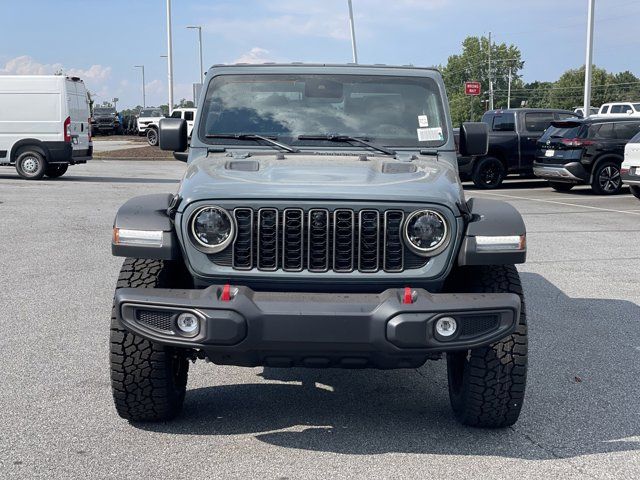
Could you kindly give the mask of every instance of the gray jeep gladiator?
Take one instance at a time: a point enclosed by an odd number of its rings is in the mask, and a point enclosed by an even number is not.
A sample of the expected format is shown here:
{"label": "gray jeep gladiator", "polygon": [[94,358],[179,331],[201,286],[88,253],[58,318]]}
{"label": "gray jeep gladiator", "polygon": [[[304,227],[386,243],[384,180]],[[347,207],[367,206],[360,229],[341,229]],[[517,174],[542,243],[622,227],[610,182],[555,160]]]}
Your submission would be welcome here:
{"label": "gray jeep gladiator", "polygon": [[[514,264],[526,261],[525,226],[519,213],[507,203],[483,199],[466,200],[458,178],[456,152],[444,83],[438,70],[409,67],[338,65],[262,65],[212,66],[200,102],[189,147],[184,119],[162,119],[159,128],[160,146],[188,165],[176,194],[143,195],[125,202],[116,215],[111,252],[125,259],[117,284],[111,318],[111,382],[117,413],[130,421],[163,421],[178,415],[184,402],[189,361],[206,360],[215,364],[253,367],[418,368],[428,360],[447,359],[450,401],[455,415],[463,424],[481,427],[506,427],[517,421],[523,402],[527,364],[527,328],[522,287]],[[460,130],[459,149],[465,155],[485,155],[489,135],[485,124],[465,123]]]}

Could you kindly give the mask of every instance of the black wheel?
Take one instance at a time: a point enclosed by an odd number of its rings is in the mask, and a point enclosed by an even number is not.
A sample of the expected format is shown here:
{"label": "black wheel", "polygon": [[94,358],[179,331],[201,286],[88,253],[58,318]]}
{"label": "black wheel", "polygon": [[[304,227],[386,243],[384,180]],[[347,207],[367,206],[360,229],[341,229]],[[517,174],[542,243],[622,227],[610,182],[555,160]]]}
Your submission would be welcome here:
{"label": "black wheel", "polygon": [[157,130],[153,128],[148,128],[147,131],[146,135],[148,143],[151,146],[156,146],[158,145],[158,141],[159,139]]}
{"label": "black wheel", "polygon": [[571,183],[555,182],[549,182],[550,187],[559,192],[568,192],[573,189],[575,185]]}
{"label": "black wheel", "polygon": [[515,293],[522,298],[522,308],[518,326],[515,333],[486,347],[448,354],[447,361],[450,400],[454,414],[461,423],[471,426],[489,428],[503,428],[514,424],[518,419],[523,403],[526,383],[527,363],[527,331],[525,307],[520,278],[514,265],[506,266],[489,266],[463,267],[454,272],[447,285],[447,291],[459,293]]}
{"label": "black wheel", "polygon": [[60,177],[66,173],[68,169],[68,164],[54,164],[52,165],[48,165],[45,170],[45,175],[50,178],[56,178]]}
{"label": "black wheel", "polygon": [[[131,421],[157,421],[173,419],[181,410],[185,396],[188,373],[188,359],[184,350],[172,348],[151,342],[124,329],[117,318],[114,305],[112,310],[110,340],[110,364],[112,392],[117,412],[121,417]],[[122,267],[116,288],[174,288],[180,286],[176,278],[181,278],[181,272],[174,263],[156,260],[133,259],[127,258]]]}
{"label": "black wheel", "polygon": [[33,180],[41,179],[45,174],[47,166],[44,156],[40,153],[34,150],[23,150],[17,155],[15,166],[18,173],[22,178]]}
{"label": "black wheel", "polygon": [[478,188],[487,189],[493,189],[499,187],[502,183],[506,175],[506,171],[502,162],[498,159],[494,157],[486,157],[478,160],[472,175],[472,181]]}
{"label": "black wheel", "polygon": [[611,195],[619,193],[622,187],[622,181],[620,171],[620,163],[613,161],[604,161],[598,165],[593,175],[593,179],[591,185],[594,192],[600,195]]}
{"label": "black wheel", "polygon": [[640,199],[640,186],[630,186],[631,193],[637,198]]}

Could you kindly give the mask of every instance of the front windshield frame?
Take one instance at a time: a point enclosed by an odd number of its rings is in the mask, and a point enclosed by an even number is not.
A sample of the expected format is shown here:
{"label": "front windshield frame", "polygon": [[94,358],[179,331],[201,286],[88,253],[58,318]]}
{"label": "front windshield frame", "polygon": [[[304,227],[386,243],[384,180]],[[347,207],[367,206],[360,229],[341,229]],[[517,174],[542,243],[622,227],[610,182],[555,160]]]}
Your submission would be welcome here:
{"label": "front windshield frame", "polygon": [[[346,132],[314,131],[290,131],[286,134],[257,131],[245,132],[232,132],[238,134],[258,134],[275,138],[289,145],[305,149],[329,148],[362,150],[367,148],[357,144],[342,143],[338,144],[330,140],[298,140],[298,135],[314,135],[337,134],[366,138],[380,145],[398,150],[416,150],[441,148],[449,142],[450,134],[450,126],[448,120],[448,109],[445,103],[446,96],[442,86],[435,76],[425,75],[404,75],[348,73],[321,73],[313,72],[271,73],[265,74],[253,73],[224,73],[213,76],[207,87],[198,129],[198,137],[204,144],[236,148],[249,149],[264,148],[254,142],[238,139],[207,138],[207,134],[229,133],[225,131],[209,131],[207,121],[212,103],[212,97],[221,86],[236,82],[266,81],[283,82],[307,81],[308,78],[343,81],[345,84],[358,85],[362,83],[382,84],[386,87],[395,83],[400,85],[419,86],[433,98],[424,98],[425,106],[431,107],[436,114],[435,123],[430,122],[430,128],[441,128],[441,136],[439,140],[431,141],[419,141],[417,129],[421,127],[418,116],[414,119],[415,123],[412,136],[399,138],[385,137],[378,134],[364,132],[357,134],[351,131]],[[407,114],[406,120],[403,116],[403,121],[411,121],[411,115]],[[400,92],[391,92],[390,95],[400,94]],[[412,133],[408,128],[403,133]]]}

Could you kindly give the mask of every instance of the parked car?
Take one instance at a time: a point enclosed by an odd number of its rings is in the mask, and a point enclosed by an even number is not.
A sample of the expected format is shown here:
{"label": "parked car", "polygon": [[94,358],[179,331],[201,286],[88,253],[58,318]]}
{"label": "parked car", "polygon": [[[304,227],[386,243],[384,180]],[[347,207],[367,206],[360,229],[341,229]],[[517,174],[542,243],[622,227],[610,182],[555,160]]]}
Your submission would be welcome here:
{"label": "parked car", "polygon": [[90,115],[87,90],[82,80],[76,77],[54,76],[0,76],[0,165],[13,165],[20,176],[26,179],[56,178],[64,175],[70,165],[85,163],[92,158],[92,146],[90,130]]}
{"label": "parked car", "polygon": [[[208,73],[189,149],[185,119],[169,118],[160,121],[160,146],[189,164],[176,194],[147,195],[131,199],[121,207],[115,219],[112,252],[126,258],[116,288],[111,328],[111,380],[117,412],[130,421],[163,421],[179,413],[185,396],[189,360],[241,366],[376,368],[415,368],[446,353],[452,411],[463,424],[485,427],[505,427],[516,422],[523,402],[527,364],[527,331],[522,289],[515,264],[526,261],[525,226],[519,213],[508,203],[485,199],[466,200],[456,170],[456,156],[443,79],[438,70],[380,66],[267,65],[214,66]],[[464,155],[486,154],[488,132],[485,123],[462,124],[459,147]]]}
{"label": "parked car", "polygon": [[95,107],[93,110],[93,116],[91,117],[92,135],[101,134],[122,134],[122,126],[117,112],[114,107]]}
{"label": "parked car", "polygon": [[578,117],[583,118],[591,116],[597,115],[599,111],[599,109],[595,107],[590,107],[587,115],[585,115],[585,111],[584,107],[575,107],[574,112]]}
{"label": "parked car", "polygon": [[640,200],[640,133],[627,143],[625,149],[624,160],[621,166],[621,175],[624,184],[629,184],[632,194]]}
{"label": "parked car", "polygon": [[602,105],[597,115],[603,117],[640,117],[640,102],[613,102],[611,103],[606,103]]}
{"label": "parked car", "polygon": [[171,118],[180,118],[184,119],[187,123],[187,129],[188,137],[191,137],[194,124],[195,117],[197,109],[195,108],[181,108],[183,107],[174,109],[170,117]]}
{"label": "parked car", "polygon": [[165,118],[163,111],[159,108],[143,108],[138,117],[138,131],[140,136],[146,136],[149,145],[154,146],[158,145],[158,127],[161,119]]}
{"label": "parked car", "polygon": [[592,118],[581,120],[572,120],[553,123],[539,141],[534,170],[536,176],[547,179],[555,190],[568,191],[578,184],[590,184],[595,193],[603,195],[617,194],[622,187],[621,170],[625,148],[630,139],[640,132],[640,119],[614,119]]}
{"label": "parked car", "polygon": [[490,130],[488,155],[477,157],[460,156],[458,160],[460,174],[463,179],[471,179],[478,188],[490,189],[499,187],[508,174],[533,175],[533,161],[535,157],[536,142],[553,121],[578,118],[574,112],[564,110],[544,109],[512,109],[488,111],[483,116],[481,121],[488,125]]}

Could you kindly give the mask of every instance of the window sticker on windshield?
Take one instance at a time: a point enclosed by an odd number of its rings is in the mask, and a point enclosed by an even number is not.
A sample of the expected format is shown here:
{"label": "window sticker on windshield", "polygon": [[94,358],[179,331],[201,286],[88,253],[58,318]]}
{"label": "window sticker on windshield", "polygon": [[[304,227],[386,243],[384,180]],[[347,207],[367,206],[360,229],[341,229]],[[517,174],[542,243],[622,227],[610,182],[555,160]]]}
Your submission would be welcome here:
{"label": "window sticker on windshield", "polygon": [[419,127],[424,128],[429,126],[429,122],[428,117],[427,115],[419,115],[418,117],[418,121]]}
{"label": "window sticker on windshield", "polygon": [[418,141],[424,142],[429,141],[440,141],[444,140],[442,127],[438,127],[436,128],[418,128],[417,131]]}

